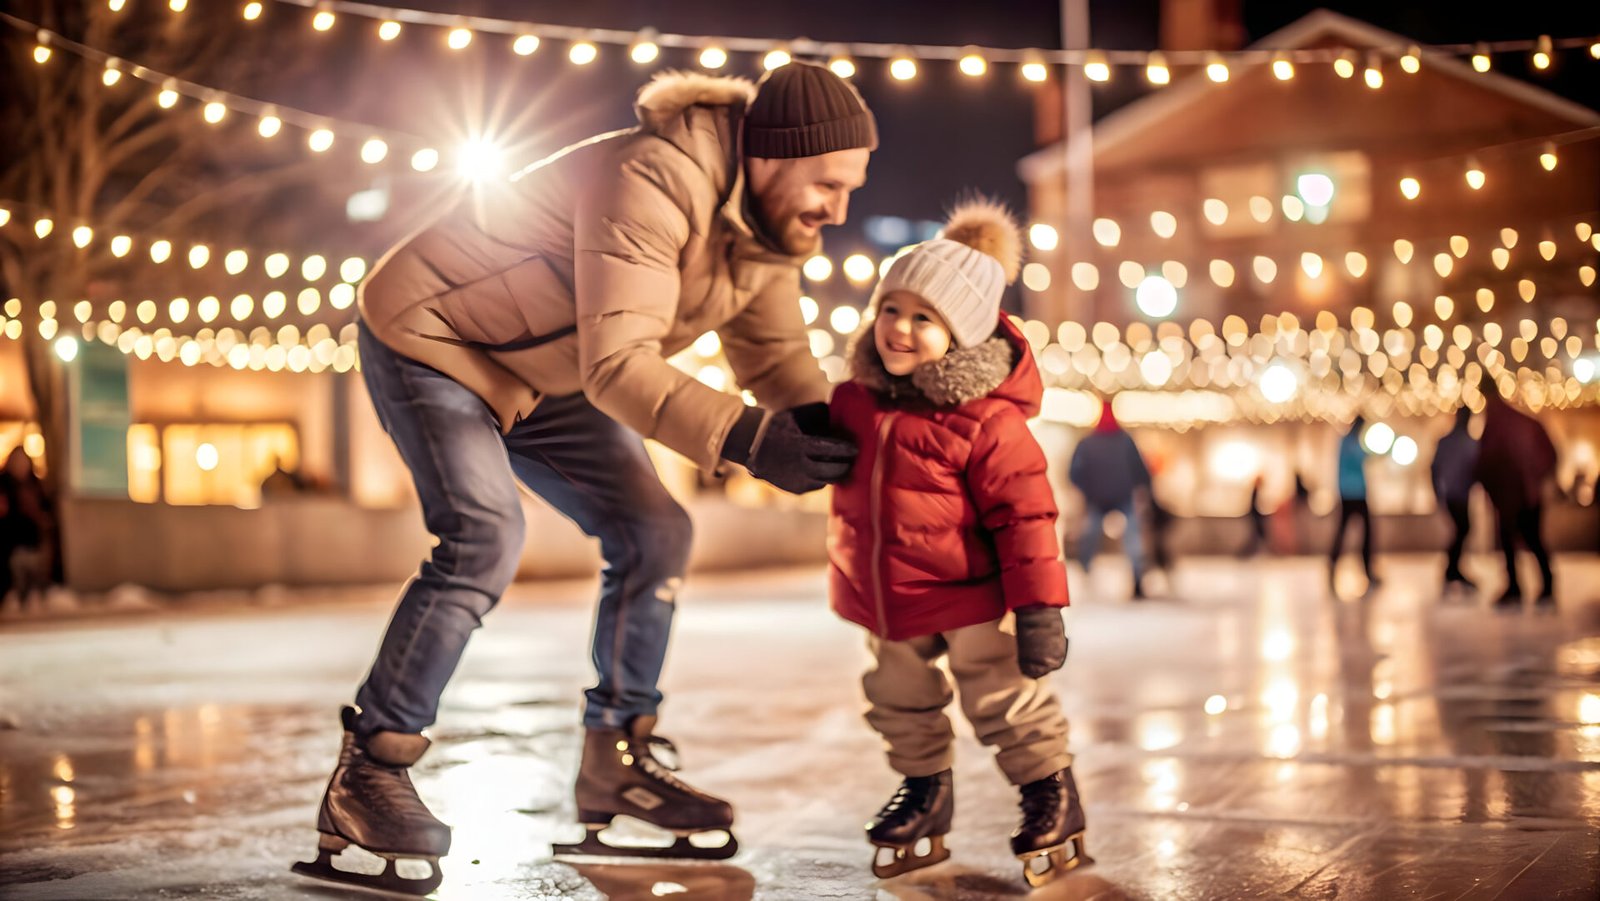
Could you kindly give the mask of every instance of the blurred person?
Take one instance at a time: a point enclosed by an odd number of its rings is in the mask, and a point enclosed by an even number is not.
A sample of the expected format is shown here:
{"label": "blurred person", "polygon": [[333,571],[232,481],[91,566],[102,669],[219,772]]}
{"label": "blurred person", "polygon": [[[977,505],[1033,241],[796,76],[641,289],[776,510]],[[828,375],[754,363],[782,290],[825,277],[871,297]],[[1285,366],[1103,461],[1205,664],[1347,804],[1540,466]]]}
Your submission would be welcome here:
{"label": "blurred person", "polygon": [[1447,552],[1444,586],[1447,591],[1457,588],[1467,591],[1476,591],[1476,585],[1464,575],[1461,569],[1461,559],[1470,528],[1470,500],[1479,454],[1479,442],[1470,434],[1469,426],[1472,413],[1469,407],[1463,405],[1456,410],[1454,426],[1437,444],[1431,470],[1431,481],[1438,506],[1447,512],[1452,522],[1452,537]]}
{"label": "blurred person", "polygon": [[1360,519],[1362,531],[1360,553],[1369,591],[1382,584],[1373,567],[1373,524],[1367,501],[1367,486],[1365,467],[1368,452],[1362,442],[1362,433],[1366,423],[1363,415],[1357,414],[1338,446],[1338,488],[1340,503],[1339,519],[1330,553],[1329,584],[1334,587],[1338,561],[1342,552],[1346,531],[1353,520]]}
{"label": "blurred person", "polygon": [[[464,197],[385,255],[360,287],[358,331],[363,377],[381,422],[411,472],[435,548],[403,591],[371,670],[342,718],[344,742],[318,817],[318,860],[295,867],[307,875],[422,895],[441,884],[437,859],[449,850],[450,830],[425,807],[406,775],[430,745],[424,734],[472,633],[497,603],[517,571],[525,536],[519,481],[599,541],[605,565],[591,644],[598,682],[585,693],[582,753],[573,797],[585,839],[554,849],[561,855],[645,853],[610,845],[600,836],[618,815],[676,833],[676,842],[655,856],[725,858],[735,853],[732,806],[666,770],[656,755],[670,744],[654,731],[662,696],[658,686],[692,541],[690,518],[662,484],[643,443],[648,436],[708,471],[730,463],[790,493],[806,493],[845,477],[856,453],[852,443],[806,430],[825,417],[831,386],[813,356],[800,305],[802,263],[819,249],[822,229],[843,223],[878,141],[875,120],[856,89],[823,66],[796,61],[766,73],[758,85],[739,78],[664,71],[638,92],[635,127],[598,136],[555,153],[478,196]],[[761,406],[703,384],[667,360],[713,330],[738,380]],[[331,856],[351,844],[378,851],[391,861],[379,876],[359,877],[334,866]],[[399,855],[429,862],[428,878],[401,879],[392,860]]]}
{"label": "blurred person", "polygon": [[[0,495],[5,512],[0,518],[0,548],[5,550],[6,579],[17,595],[19,606],[25,610],[31,600],[42,597],[50,582],[55,536],[55,522],[43,483],[34,470],[32,461],[20,446],[12,450],[0,475]],[[6,596],[0,591],[0,604]]]}
{"label": "blurred person", "polygon": [[1244,557],[1252,556],[1270,549],[1268,533],[1268,514],[1264,507],[1265,501],[1262,495],[1265,482],[1264,474],[1258,474],[1253,481],[1250,493],[1247,514],[1250,521],[1250,533],[1245,546],[1240,552],[1239,556]]}
{"label": "blurred person", "polygon": [[1175,525],[1177,517],[1159,499],[1152,484],[1139,491],[1147,510],[1151,547],[1151,560],[1155,568],[1163,572],[1168,580],[1169,592],[1175,563],[1171,552],[1171,529]]}
{"label": "blurred person", "polygon": [[1069,481],[1084,495],[1085,517],[1079,541],[1078,559],[1086,574],[1101,542],[1105,516],[1112,511],[1120,512],[1125,519],[1122,540],[1133,574],[1133,597],[1140,600],[1146,597],[1143,579],[1145,568],[1139,519],[1133,502],[1135,489],[1150,488],[1151,478],[1147,466],[1131,436],[1121,427],[1114,414],[1111,402],[1107,400],[1093,432],[1083,438],[1075,449],[1069,464]]}
{"label": "blurred person", "polygon": [[286,470],[283,466],[283,461],[281,456],[275,460],[274,469],[263,481],[260,487],[261,495],[265,498],[287,497],[304,493],[308,487],[302,476],[296,471]]}
{"label": "blurred person", "polygon": [[866,829],[875,849],[874,874],[883,879],[942,861],[954,811],[954,735],[945,710],[958,691],[963,712],[1021,798],[1022,820],[1010,839],[1030,883],[1038,884],[1084,862],[1085,821],[1067,750],[1067,722],[1045,676],[1063,666],[1068,648],[1061,610],[1068,602],[1066,577],[1055,535],[1056,508],[1044,454],[1026,423],[1039,412],[1044,389],[1028,343],[1000,309],[1001,295],[1020,269],[1021,232],[1005,209],[980,199],[959,205],[939,236],[898,255],[869,300],[869,316],[847,351],[851,379],[837,390],[831,406],[833,424],[859,443],[862,463],[833,493],[829,530],[830,600],[838,615],[867,629],[874,664],[862,679],[869,724],[882,736],[891,768],[904,779]]}
{"label": "blurred person", "polygon": [[1550,559],[1541,536],[1544,484],[1554,475],[1558,454],[1546,430],[1536,419],[1512,407],[1501,395],[1492,381],[1484,381],[1479,389],[1484,397],[1484,424],[1475,471],[1495,511],[1507,575],[1507,587],[1495,604],[1502,608],[1520,608],[1523,598],[1517,571],[1517,540],[1519,536],[1538,562],[1541,584],[1535,600],[1541,605],[1554,604],[1554,580]]}

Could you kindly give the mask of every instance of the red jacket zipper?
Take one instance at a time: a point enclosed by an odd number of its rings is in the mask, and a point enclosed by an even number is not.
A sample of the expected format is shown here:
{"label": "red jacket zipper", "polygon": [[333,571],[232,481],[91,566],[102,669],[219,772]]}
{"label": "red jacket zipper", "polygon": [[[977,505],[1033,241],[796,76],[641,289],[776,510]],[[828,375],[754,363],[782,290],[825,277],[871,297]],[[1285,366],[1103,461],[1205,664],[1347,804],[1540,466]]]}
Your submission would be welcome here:
{"label": "red jacket zipper", "polygon": [[884,599],[882,568],[883,544],[883,528],[881,510],[882,475],[891,427],[898,413],[887,413],[880,425],[870,487],[871,492],[869,506],[873,527],[873,552],[871,570],[880,635],[887,638],[888,634],[886,609]]}

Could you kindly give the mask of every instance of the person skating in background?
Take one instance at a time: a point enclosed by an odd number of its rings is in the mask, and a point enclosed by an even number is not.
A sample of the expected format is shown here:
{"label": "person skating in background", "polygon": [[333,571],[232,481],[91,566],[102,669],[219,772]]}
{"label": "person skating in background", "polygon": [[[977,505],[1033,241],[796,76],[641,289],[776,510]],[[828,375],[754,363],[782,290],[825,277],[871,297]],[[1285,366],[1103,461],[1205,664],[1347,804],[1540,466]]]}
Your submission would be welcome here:
{"label": "person skating in background", "polygon": [[1246,544],[1240,553],[1241,557],[1252,556],[1270,549],[1268,534],[1268,515],[1263,506],[1265,502],[1262,496],[1266,476],[1258,474],[1253,481],[1249,497],[1247,515],[1250,527],[1250,534]]}
{"label": "person skating in background", "polygon": [[1360,519],[1362,531],[1360,550],[1362,563],[1370,591],[1382,584],[1373,567],[1373,523],[1368,506],[1365,467],[1368,452],[1362,442],[1362,433],[1366,423],[1363,415],[1357,414],[1339,444],[1337,482],[1340,500],[1339,519],[1330,553],[1329,574],[1330,588],[1336,585],[1335,576],[1347,529],[1353,520]]}
{"label": "person skating in background", "polygon": [[1507,587],[1496,603],[1500,607],[1520,607],[1523,596],[1517,573],[1516,549],[1519,536],[1535,556],[1542,581],[1536,598],[1539,604],[1554,604],[1554,578],[1548,553],[1541,536],[1544,483],[1554,474],[1558,456],[1548,433],[1537,420],[1507,404],[1492,381],[1486,381],[1480,387],[1485,401],[1483,430],[1475,472],[1476,478],[1483,486],[1495,510],[1507,575]]}
{"label": "person skating in background", "polygon": [[42,480],[35,473],[32,461],[20,445],[11,451],[0,474],[0,537],[0,563],[5,571],[0,580],[0,605],[5,602],[7,586],[15,590],[20,608],[26,610],[31,600],[42,598],[50,583],[55,539],[55,521]]}
{"label": "person skating in background", "polygon": [[1457,409],[1453,428],[1438,441],[1431,469],[1431,479],[1437,505],[1448,513],[1452,523],[1452,537],[1448,547],[1443,586],[1447,592],[1456,589],[1475,591],[1477,586],[1461,571],[1461,559],[1470,528],[1470,500],[1479,454],[1479,443],[1469,432],[1471,409],[1464,405]]}
{"label": "person skating in background", "polygon": [[1163,572],[1170,588],[1174,573],[1175,562],[1172,555],[1170,534],[1177,517],[1159,500],[1152,483],[1141,491],[1147,513],[1150,532],[1151,562],[1154,568]]}
{"label": "person skating in background", "polygon": [[[872,295],[869,318],[847,352],[851,376],[831,401],[832,423],[861,446],[856,468],[834,491],[829,529],[831,603],[838,615],[867,629],[875,663],[863,679],[869,723],[884,739],[889,762],[904,782],[867,828],[875,847],[874,873],[884,878],[943,860],[954,808],[952,727],[944,711],[955,694],[938,660],[946,656],[965,713],[981,741],[994,748],[1001,771],[1021,792],[1022,821],[1010,842],[1035,884],[1084,862],[1084,815],[1070,767],[1066,720],[1045,676],[1063,665],[1068,647],[1060,608],[1068,603],[1066,576],[1055,534],[1057,514],[1043,453],[1026,424],[1041,408],[1043,385],[1025,338],[999,311],[1005,284],[1015,278],[1021,255],[1019,231],[1003,208],[974,200],[956,209],[941,235],[898,256]],[[926,838],[931,848],[919,857],[914,848]]]}
{"label": "person skating in background", "polygon": [[1143,579],[1145,571],[1140,524],[1134,502],[1134,491],[1152,485],[1149,470],[1131,436],[1119,425],[1109,399],[1103,405],[1100,417],[1093,431],[1078,443],[1069,463],[1069,482],[1082,493],[1085,502],[1084,517],[1078,548],[1078,559],[1086,574],[1104,535],[1104,519],[1109,512],[1120,512],[1126,520],[1121,540],[1132,570],[1134,599],[1146,597]]}

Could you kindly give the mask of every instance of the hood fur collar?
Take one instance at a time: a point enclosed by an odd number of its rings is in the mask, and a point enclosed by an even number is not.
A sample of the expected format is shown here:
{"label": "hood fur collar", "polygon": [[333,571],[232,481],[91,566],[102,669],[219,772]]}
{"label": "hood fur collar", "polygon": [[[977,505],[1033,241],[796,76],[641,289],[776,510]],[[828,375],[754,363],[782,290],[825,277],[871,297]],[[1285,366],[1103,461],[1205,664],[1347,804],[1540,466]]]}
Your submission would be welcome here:
{"label": "hood fur collar", "polygon": [[635,105],[636,114],[641,124],[653,131],[660,130],[690,107],[697,105],[726,106],[737,105],[742,112],[754,95],[756,86],[745,78],[707,75],[693,72],[667,71],[658,74],[640,90]]}
{"label": "hood fur collar", "polygon": [[872,337],[872,326],[870,321],[851,338],[848,356],[851,377],[869,389],[896,401],[911,401],[923,399],[937,407],[955,407],[991,394],[1009,377],[1017,363],[1016,349],[1004,336],[996,335],[973,347],[953,349],[942,359],[921,365],[908,376],[894,376],[885,369]]}

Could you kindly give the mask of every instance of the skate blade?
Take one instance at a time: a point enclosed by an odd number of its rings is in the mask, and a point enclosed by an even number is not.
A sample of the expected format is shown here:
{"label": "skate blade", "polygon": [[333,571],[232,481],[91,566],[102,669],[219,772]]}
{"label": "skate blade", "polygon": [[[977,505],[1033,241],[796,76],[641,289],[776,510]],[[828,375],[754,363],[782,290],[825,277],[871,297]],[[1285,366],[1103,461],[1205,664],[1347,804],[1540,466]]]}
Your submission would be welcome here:
{"label": "skate blade", "polygon": [[[439,887],[444,879],[437,857],[368,852],[384,860],[384,867],[381,873],[371,874],[340,869],[334,866],[333,858],[351,843],[337,836],[323,835],[319,843],[318,854],[315,862],[297,861],[291,865],[291,871],[297,874],[321,880],[383,893],[413,897],[429,895]],[[427,861],[431,873],[425,878],[406,878],[397,872],[397,860]]]}
{"label": "skate blade", "polygon": [[[1091,864],[1095,861],[1087,855],[1084,831],[1071,836],[1061,845],[1017,855],[1018,859],[1023,862],[1025,879],[1031,887],[1043,886],[1081,866]],[[1073,851],[1070,857],[1065,854],[1069,845]]]}
{"label": "skate blade", "polygon": [[[927,836],[928,849],[925,854],[916,854],[916,847],[922,840],[909,846],[903,846],[874,843],[876,849],[871,870],[877,879],[889,879],[903,874],[935,865],[949,858],[950,854],[944,843],[944,835]],[[886,862],[882,860],[884,850],[892,852],[890,860]]]}
{"label": "skate blade", "polygon": [[[730,830],[722,829],[694,830],[671,830],[675,839],[671,845],[625,845],[611,844],[600,837],[610,824],[585,824],[586,836],[578,843],[552,843],[552,856],[559,858],[665,859],[719,861],[729,859],[737,853],[739,847],[737,839]],[[697,845],[691,839],[696,836],[712,836],[725,835],[726,841],[718,845]]]}

